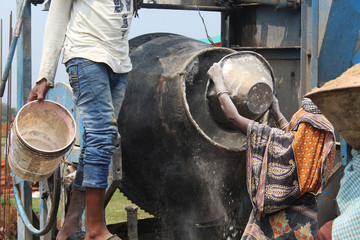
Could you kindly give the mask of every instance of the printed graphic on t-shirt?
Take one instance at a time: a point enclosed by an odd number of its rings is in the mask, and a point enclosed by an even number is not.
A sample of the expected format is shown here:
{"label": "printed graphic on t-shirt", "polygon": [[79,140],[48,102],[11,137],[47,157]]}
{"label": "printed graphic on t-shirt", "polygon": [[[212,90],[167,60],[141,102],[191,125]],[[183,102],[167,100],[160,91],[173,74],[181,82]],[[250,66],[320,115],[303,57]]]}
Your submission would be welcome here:
{"label": "printed graphic on t-shirt", "polygon": [[[129,27],[128,16],[128,14],[123,14],[122,17],[123,23],[121,27],[121,28],[125,30],[120,31],[122,32],[122,38],[124,38],[125,37]],[[124,9],[124,5],[122,1],[123,0],[113,0],[114,2],[115,7],[114,10],[115,13],[122,13],[122,12]],[[131,1],[133,0],[125,0],[126,7],[126,11],[129,12],[131,11]]]}
{"label": "printed graphic on t-shirt", "polygon": [[114,12],[117,13],[121,13],[123,9],[124,5],[121,0],[113,0],[115,5],[115,7]]}
{"label": "printed graphic on t-shirt", "polygon": [[123,24],[121,28],[126,28],[127,30],[128,26],[128,18],[127,20],[128,15],[126,14],[124,15],[123,16]]}
{"label": "printed graphic on t-shirt", "polygon": [[126,0],[126,7],[128,12],[132,11],[131,10],[131,0]]}
{"label": "printed graphic on t-shirt", "polygon": [[[114,2],[115,7],[114,12],[117,13],[121,13],[123,11],[124,5],[121,0],[113,0]],[[129,13],[131,10],[131,0],[126,0],[126,8]]]}

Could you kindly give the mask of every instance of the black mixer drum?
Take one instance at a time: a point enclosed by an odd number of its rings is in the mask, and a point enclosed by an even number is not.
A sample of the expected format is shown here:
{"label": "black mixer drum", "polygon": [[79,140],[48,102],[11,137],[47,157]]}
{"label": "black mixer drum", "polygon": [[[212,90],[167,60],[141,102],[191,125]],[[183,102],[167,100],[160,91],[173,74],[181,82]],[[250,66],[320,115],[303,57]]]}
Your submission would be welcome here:
{"label": "black mixer drum", "polygon": [[134,69],[130,72],[125,98],[118,120],[120,134],[122,138],[123,172],[122,190],[128,198],[145,210],[157,216],[167,219],[184,219],[195,222],[206,222],[220,218],[242,203],[244,214],[248,214],[251,207],[248,198],[246,186],[246,137],[238,131],[229,130],[217,124],[209,109],[207,97],[209,89],[209,80],[206,74],[211,65],[226,55],[233,53],[231,49],[215,47],[197,40],[174,34],[148,34],[130,40],[131,57]]}

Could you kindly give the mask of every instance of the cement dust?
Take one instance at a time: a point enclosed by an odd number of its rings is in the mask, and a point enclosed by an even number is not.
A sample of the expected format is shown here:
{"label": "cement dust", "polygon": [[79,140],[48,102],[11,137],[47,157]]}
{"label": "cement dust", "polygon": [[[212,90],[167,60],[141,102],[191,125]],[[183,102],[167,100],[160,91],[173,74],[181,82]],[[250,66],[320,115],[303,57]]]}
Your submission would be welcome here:
{"label": "cement dust", "polygon": [[350,68],[337,78],[324,84],[321,88],[315,88],[309,93],[314,93],[320,91],[332,90],[334,89],[343,88],[360,87],[360,64],[357,64]]}

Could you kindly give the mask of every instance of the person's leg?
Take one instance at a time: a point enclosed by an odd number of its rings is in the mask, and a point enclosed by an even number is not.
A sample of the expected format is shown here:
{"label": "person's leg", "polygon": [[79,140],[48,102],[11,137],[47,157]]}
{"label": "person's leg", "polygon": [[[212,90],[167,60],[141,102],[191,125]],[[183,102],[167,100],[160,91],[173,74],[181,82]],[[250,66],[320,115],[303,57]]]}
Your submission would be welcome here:
{"label": "person's leg", "polygon": [[85,194],[83,191],[73,190],[70,203],[66,217],[64,223],[61,228],[56,238],[56,240],[65,240],[71,235],[77,232],[80,232],[82,228],[81,223],[81,218],[84,210],[85,204]]}
{"label": "person's leg", "polygon": [[[111,236],[110,232],[107,230],[104,218],[105,213],[104,206],[104,196],[107,185],[107,181],[110,161],[114,151],[118,132],[110,88],[109,72],[109,68],[106,64],[98,63],[82,59],[77,59],[66,66],[69,73],[71,85],[74,91],[73,96],[83,122],[85,130],[84,136],[86,140],[86,148],[83,155],[83,178],[82,185],[86,190],[86,234],[85,239],[104,239],[104,236]],[[99,221],[100,217],[103,220]]]}
{"label": "person's leg", "polygon": [[125,93],[128,76],[128,73],[118,74],[112,72],[108,75],[110,75],[110,84],[112,100],[114,108],[115,115],[117,118],[120,112],[121,108],[121,107],[125,97]]}
{"label": "person's leg", "polygon": [[83,164],[84,166],[83,157],[85,152],[86,146],[86,142],[85,135],[84,133],[81,151],[78,161],[76,176],[73,184],[72,185],[72,190],[70,202],[69,207],[67,211],[64,223],[61,228],[57,235],[56,240],[64,240],[77,232],[81,232],[82,230],[81,220],[85,207],[86,202],[85,199],[85,188],[82,187],[83,175]]}
{"label": "person's leg", "polygon": [[108,230],[106,226],[105,219],[105,212],[103,207],[99,208],[99,206],[104,206],[105,193],[105,189],[93,188],[86,188],[86,203],[87,201],[86,210],[86,215],[87,213],[86,220],[87,220],[86,225],[86,236],[85,240],[90,239],[106,239],[112,236],[112,235]]}

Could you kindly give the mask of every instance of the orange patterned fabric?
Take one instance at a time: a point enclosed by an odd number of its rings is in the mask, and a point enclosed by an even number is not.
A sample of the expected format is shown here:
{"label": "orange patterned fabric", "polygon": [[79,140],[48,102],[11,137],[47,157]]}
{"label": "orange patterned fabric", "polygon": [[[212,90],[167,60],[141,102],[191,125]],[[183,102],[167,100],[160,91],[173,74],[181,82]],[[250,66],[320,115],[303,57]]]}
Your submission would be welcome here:
{"label": "orange patterned fabric", "polygon": [[[310,192],[316,194],[321,190],[322,180],[326,182],[329,179],[335,156],[335,146],[332,133],[318,128],[309,123],[310,121],[305,121],[303,122],[299,122],[296,129],[290,132],[294,133],[295,138],[293,142],[293,148],[297,166],[299,183],[301,192],[300,196],[306,192]],[[293,119],[300,119],[302,114],[308,114],[305,112],[299,111]],[[290,122],[290,126],[293,126],[293,122]],[[327,169],[322,169],[324,165]],[[316,114],[319,116],[324,116],[320,114]]]}

